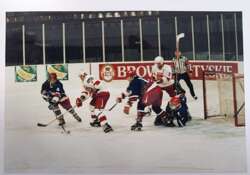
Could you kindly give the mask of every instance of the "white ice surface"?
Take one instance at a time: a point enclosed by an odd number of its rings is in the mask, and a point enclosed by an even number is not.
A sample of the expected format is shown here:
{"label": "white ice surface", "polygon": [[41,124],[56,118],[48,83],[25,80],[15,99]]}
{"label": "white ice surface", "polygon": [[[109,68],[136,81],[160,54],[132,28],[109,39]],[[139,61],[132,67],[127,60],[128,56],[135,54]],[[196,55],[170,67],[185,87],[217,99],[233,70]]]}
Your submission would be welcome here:
{"label": "white ice surface", "polygon": [[[246,159],[245,130],[243,127],[237,128],[231,123],[218,120],[203,120],[203,108],[201,82],[193,82],[199,99],[196,101],[187,93],[191,113],[194,119],[183,128],[166,128],[153,126],[154,116],[145,118],[143,123],[144,127],[142,132],[133,132],[129,130],[130,126],[135,122],[136,111],[134,106],[129,116],[122,113],[123,103],[116,106],[113,111],[107,112],[108,120],[114,129],[113,133],[104,134],[101,128],[92,128],[88,125],[90,120],[87,104],[82,108],[76,110],[83,119],[83,123],[77,123],[70,115],[66,115],[65,118],[67,123],[66,128],[72,131],[70,135],[62,134],[60,128],[55,124],[42,129],[36,126],[37,122],[46,122],[50,120],[54,117],[51,111],[48,110],[47,105],[42,99],[39,93],[41,84],[35,83],[24,83],[9,87],[8,83],[6,83],[5,138],[5,171],[9,173],[159,173],[182,172],[194,172],[198,173],[205,172],[246,172]],[[127,85],[126,81],[117,81],[107,85],[111,91],[111,98],[106,106],[109,107],[114,103],[114,99]],[[64,85],[65,89],[72,102],[79,94],[79,89],[80,83],[73,84],[65,80]],[[168,99],[166,94],[163,99]],[[185,89],[185,84],[182,83]]]}

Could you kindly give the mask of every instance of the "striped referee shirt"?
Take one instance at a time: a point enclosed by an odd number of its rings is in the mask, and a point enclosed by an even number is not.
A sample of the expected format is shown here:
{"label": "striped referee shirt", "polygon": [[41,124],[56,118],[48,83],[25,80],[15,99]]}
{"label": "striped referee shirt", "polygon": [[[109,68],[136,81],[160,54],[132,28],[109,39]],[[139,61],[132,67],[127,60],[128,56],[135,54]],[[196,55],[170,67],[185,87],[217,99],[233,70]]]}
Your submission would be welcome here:
{"label": "striped referee shirt", "polygon": [[173,72],[176,73],[182,73],[180,74],[187,72],[188,68],[188,59],[184,56],[180,56],[178,60],[176,57],[173,58],[174,68]]}

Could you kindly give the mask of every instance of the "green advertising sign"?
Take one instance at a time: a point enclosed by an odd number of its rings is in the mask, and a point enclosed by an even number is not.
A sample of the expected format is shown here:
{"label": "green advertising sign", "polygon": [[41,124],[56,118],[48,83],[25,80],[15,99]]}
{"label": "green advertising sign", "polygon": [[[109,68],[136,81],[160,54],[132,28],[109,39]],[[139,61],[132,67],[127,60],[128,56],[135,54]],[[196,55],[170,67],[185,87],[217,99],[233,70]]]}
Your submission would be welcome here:
{"label": "green advertising sign", "polygon": [[48,74],[51,73],[55,73],[57,74],[57,78],[60,80],[68,80],[68,65],[66,64],[57,64],[53,65],[48,65],[46,66],[47,76],[48,78]]}
{"label": "green advertising sign", "polygon": [[15,81],[18,82],[30,82],[37,81],[37,66],[35,65],[24,65],[20,66],[15,66]]}

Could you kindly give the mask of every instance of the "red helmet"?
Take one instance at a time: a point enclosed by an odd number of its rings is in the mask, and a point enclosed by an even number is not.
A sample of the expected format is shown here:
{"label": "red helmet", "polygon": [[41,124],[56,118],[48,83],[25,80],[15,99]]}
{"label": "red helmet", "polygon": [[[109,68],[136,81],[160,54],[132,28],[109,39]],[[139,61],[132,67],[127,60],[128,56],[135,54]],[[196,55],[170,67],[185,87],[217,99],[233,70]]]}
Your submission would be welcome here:
{"label": "red helmet", "polygon": [[128,70],[127,73],[127,77],[132,77],[136,76],[136,71],[134,70]]}
{"label": "red helmet", "polygon": [[179,106],[180,102],[180,100],[179,96],[175,96],[170,99],[170,104],[175,106]]}

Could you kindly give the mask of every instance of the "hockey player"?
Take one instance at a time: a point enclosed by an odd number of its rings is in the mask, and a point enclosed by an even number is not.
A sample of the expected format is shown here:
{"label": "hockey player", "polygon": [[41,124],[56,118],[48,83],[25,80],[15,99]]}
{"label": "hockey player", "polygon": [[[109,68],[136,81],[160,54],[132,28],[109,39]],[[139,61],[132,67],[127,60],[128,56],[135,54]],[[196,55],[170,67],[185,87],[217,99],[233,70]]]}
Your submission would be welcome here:
{"label": "hockey player", "polygon": [[[90,75],[88,75],[84,72],[83,72],[79,74],[81,81],[82,81],[84,90],[82,92],[80,97],[76,99],[76,104],[78,107],[82,106],[82,102],[83,102],[91,96],[91,100],[89,104],[89,108],[91,113],[91,117],[94,121],[89,124],[93,127],[103,127],[103,131],[106,133],[113,131],[112,127],[108,124],[106,115],[105,114],[104,109],[108,100],[109,100],[110,95],[109,91],[105,90],[102,85],[102,81],[94,79],[94,77]],[[99,115],[96,115],[96,110],[99,110]]]}
{"label": "hockey player", "polygon": [[142,119],[146,112],[144,111],[145,107],[142,100],[146,86],[149,83],[146,80],[138,76],[137,76],[135,71],[128,71],[127,73],[129,84],[125,92],[122,92],[120,96],[118,97],[117,98],[117,102],[120,103],[122,102],[122,99],[124,99],[127,97],[128,97],[128,101],[127,101],[123,111],[125,114],[129,114],[130,108],[132,107],[133,103],[137,101],[138,99],[137,108],[137,126],[133,125],[131,128],[131,130],[136,130],[134,129],[141,130],[142,126],[141,121],[142,123]]}
{"label": "hockey player", "polygon": [[49,103],[49,107],[48,108],[53,111],[55,115],[60,117],[58,119],[60,127],[61,126],[65,124],[65,121],[63,116],[60,116],[61,115],[61,111],[59,107],[59,105],[63,107],[64,109],[69,110],[69,111],[78,122],[79,122],[83,121],[81,119],[72,107],[71,103],[70,102],[69,97],[67,97],[64,90],[63,85],[57,78],[57,74],[55,73],[50,73],[49,76],[48,80],[45,81],[42,85],[41,92],[43,99]]}
{"label": "hockey player", "polygon": [[173,119],[175,121],[177,121],[177,125],[180,127],[184,127],[187,121],[188,121],[189,115],[188,108],[186,104],[186,98],[184,94],[180,94],[171,98],[167,105],[166,110],[167,115]]}
{"label": "hockey player", "polygon": [[154,63],[155,63],[152,67],[152,77],[153,81],[156,81],[158,78],[157,84],[158,82],[159,88],[160,86],[162,90],[166,91],[169,95],[171,97],[175,96],[176,95],[174,81],[172,78],[172,71],[171,66],[164,64],[164,60],[163,57],[159,56],[158,56],[154,59]]}
{"label": "hockey player", "polygon": [[143,127],[142,122],[142,120],[146,113],[150,112],[149,111],[145,111],[145,107],[150,106],[152,106],[152,110],[157,114],[157,116],[163,120],[166,126],[170,126],[172,122],[167,120],[166,116],[166,112],[165,111],[161,109],[162,93],[161,87],[158,86],[158,84],[152,82],[148,82],[140,77],[136,75],[135,71],[128,71],[127,74],[128,74],[128,78],[129,84],[127,88],[126,92],[121,93],[121,95],[117,98],[117,102],[121,102],[124,98],[128,97],[128,100],[124,108],[124,111],[127,115],[129,112],[129,110],[133,103],[134,102],[138,100],[137,107],[137,115],[136,122],[135,124],[131,126],[131,130],[139,130]]}
{"label": "hockey player", "polygon": [[196,100],[197,100],[197,96],[195,94],[193,87],[193,85],[190,79],[188,71],[189,71],[188,66],[189,65],[188,60],[185,56],[182,56],[180,51],[178,50],[176,50],[175,53],[175,57],[173,59],[174,66],[174,70],[176,82],[179,82],[182,78],[185,81],[190,91],[192,97]]}

